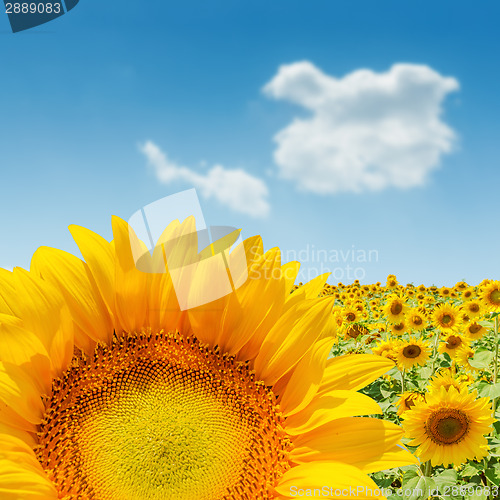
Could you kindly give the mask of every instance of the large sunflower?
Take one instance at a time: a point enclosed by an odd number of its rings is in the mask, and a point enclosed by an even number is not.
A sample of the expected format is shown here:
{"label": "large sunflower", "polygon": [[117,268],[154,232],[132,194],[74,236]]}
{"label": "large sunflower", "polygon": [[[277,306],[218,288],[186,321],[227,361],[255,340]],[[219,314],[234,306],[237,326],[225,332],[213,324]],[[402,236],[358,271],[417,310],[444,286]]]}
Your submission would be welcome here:
{"label": "large sunflower", "polygon": [[[205,305],[181,310],[173,286],[172,269],[159,272],[165,253],[164,243],[195,232],[194,219],[170,224],[151,256],[146,252],[139,272],[132,251],[145,248],[124,221],[113,218],[113,243],[84,228],[70,228],[85,261],[56,249],[40,248],[33,257],[31,270],[0,271],[0,490],[3,498],[21,499],[190,500],[293,498],[295,488],[365,488],[367,499],[377,487],[365,474],[415,462],[414,458],[399,446],[402,430],[388,421],[358,417],[382,412],[373,400],[356,392],[393,366],[390,360],[373,355],[347,356],[327,360],[332,344],[332,299],[318,298],[326,277],[320,277],[290,293],[298,268],[297,262],[281,266],[278,248],[264,253],[260,238],[250,238],[226,257],[226,266],[231,270],[235,255],[245,255],[249,279],[226,295]],[[188,300],[194,300],[209,287],[219,287],[202,265],[200,275],[183,269],[194,285],[189,291]],[[182,247],[176,254],[176,265],[194,257]]]}
{"label": "large sunflower", "polygon": [[403,426],[408,437],[412,439],[409,445],[418,447],[417,453],[423,461],[430,460],[432,465],[438,465],[442,464],[446,467],[450,464],[459,465],[470,459],[480,459],[488,454],[488,446],[485,436],[491,429],[491,425],[494,421],[491,414],[491,406],[488,398],[477,398],[477,392],[458,391],[455,387],[440,387],[439,390],[433,391],[426,395],[426,400],[418,402],[408,411],[401,415],[404,419]]}

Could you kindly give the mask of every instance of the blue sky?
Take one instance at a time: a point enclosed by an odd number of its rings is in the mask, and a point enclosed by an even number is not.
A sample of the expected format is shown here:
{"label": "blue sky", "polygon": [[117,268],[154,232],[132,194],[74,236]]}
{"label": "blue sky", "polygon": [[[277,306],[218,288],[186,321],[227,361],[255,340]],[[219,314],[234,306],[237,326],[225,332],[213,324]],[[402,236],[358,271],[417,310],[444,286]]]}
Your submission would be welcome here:
{"label": "blue sky", "polygon": [[[109,2],[82,0],[75,9],[55,21],[29,31],[11,34],[6,14],[0,15],[1,190],[0,267],[29,266],[30,256],[42,244],[76,252],[67,225],[81,224],[111,238],[110,221],[112,213],[128,219],[137,209],[167,195],[197,186],[207,223],[243,227],[243,236],[262,234],[266,248],[279,245],[289,256],[302,251],[303,260],[313,260],[315,250],[324,262],[304,262],[304,279],[329,268],[346,283],[357,267],[362,282],[384,281],[388,273],[395,273],[402,282],[450,285],[463,278],[473,284],[485,278],[500,279],[498,213],[500,133],[498,2],[486,1],[476,8],[469,2],[334,1],[259,1]],[[234,205],[243,198],[224,198],[210,173],[216,164],[224,175],[234,171],[240,186],[265,189],[261,194],[269,208],[253,213]],[[409,91],[388,96],[394,125],[381,140],[380,117],[388,114],[381,96],[391,85],[381,75],[402,79],[393,66],[406,64],[413,83]],[[369,70],[368,88],[354,95],[352,106],[345,104],[361,80],[344,79],[362,69]],[[168,160],[149,162],[143,147],[149,140]],[[304,127],[279,143],[272,139],[296,121]],[[350,262],[352,250],[372,251],[372,262]],[[349,162],[352,155],[361,155],[367,163],[357,175]],[[404,145],[407,133],[420,137],[415,152]],[[319,151],[305,150],[307,140],[323,138]],[[368,94],[376,96],[372,116],[364,105]],[[303,103],[323,92],[326,98],[308,108]],[[341,262],[324,261],[325,252],[337,251]],[[333,143],[341,154],[336,158],[328,156]],[[434,90],[446,94],[430,104]],[[375,190],[365,175],[375,172]],[[281,66],[287,68],[279,82],[275,79]],[[420,77],[431,78],[433,83],[420,86]],[[448,140],[439,123],[454,135]],[[314,84],[327,81],[319,94]],[[281,145],[283,155],[277,160],[275,154]],[[271,92],[262,88],[273,81]]]}

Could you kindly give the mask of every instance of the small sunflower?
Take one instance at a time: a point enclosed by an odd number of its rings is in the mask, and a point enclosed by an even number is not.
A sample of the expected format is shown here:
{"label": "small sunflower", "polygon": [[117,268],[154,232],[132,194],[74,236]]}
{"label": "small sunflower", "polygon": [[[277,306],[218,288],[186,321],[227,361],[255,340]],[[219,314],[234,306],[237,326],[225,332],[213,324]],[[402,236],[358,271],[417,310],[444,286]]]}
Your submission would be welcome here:
{"label": "small sunflower", "polygon": [[464,334],[468,339],[473,340],[477,340],[481,338],[486,334],[488,330],[483,326],[480,324],[476,322],[471,322],[465,327]]}
{"label": "small sunflower", "polygon": [[490,311],[500,311],[500,281],[492,281],[484,288],[481,294],[481,298],[483,302]]}
{"label": "small sunflower", "polygon": [[406,323],[403,321],[398,323],[392,324],[390,325],[390,329],[393,335],[397,336],[401,336],[402,335],[407,331],[407,327]]}
{"label": "small sunflower", "polygon": [[455,361],[459,365],[464,369],[468,371],[475,372],[479,370],[470,364],[470,360],[474,358],[475,351],[470,347],[464,343],[456,352]]}
{"label": "small sunflower", "polygon": [[440,343],[438,350],[441,353],[448,353],[452,359],[454,358],[459,348],[464,345],[464,339],[460,335],[456,334],[452,334],[445,337]]}
{"label": "small sunflower", "polygon": [[447,390],[451,387],[453,387],[460,392],[464,390],[467,391],[467,385],[459,381],[450,370],[442,370],[431,378],[429,386],[429,391],[439,391],[442,386]]}
{"label": "small sunflower", "polygon": [[427,321],[423,313],[417,309],[412,308],[406,313],[405,320],[407,324],[409,329],[416,331],[420,331],[424,330],[427,326]]}
{"label": "small sunflower", "polygon": [[348,323],[352,323],[356,322],[360,320],[362,315],[361,314],[356,308],[351,305],[350,305],[343,308],[342,313],[343,320]]}
{"label": "small sunflower", "polygon": [[424,401],[425,399],[424,395],[418,392],[406,391],[399,398],[396,403],[396,405],[398,408],[397,414],[400,416],[405,412],[412,409],[418,401]]}
{"label": "small sunflower", "polygon": [[373,354],[395,360],[395,354],[394,350],[395,346],[395,342],[390,340],[388,340],[379,342],[376,346],[371,349]]}
{"label": "small sunflower", "polygon": [[[2,498],[55,500],[59,498],[159,500],[270,499],[291,497],[290,486],[313,488],[327,480],[340,489],[361,486],[376,488],[367,473],[415,462],[412,455],[398,447],[403,431],[390,422],[357,416],[380,413],[379,405],[357,391],[393,366],[392,361],[366,354],[327,359],[334,340],[330,333],[333,299],[318,297],[327,277],[317,278],[291,292],[299,264],[282,264],[278,248],[264,252],[260,236],[246,240],[222,260],[204,258],[199,269],[182,267],[187,299],[196,303],[181,309],[172,273],[198,256],[198,242],[173,248],[174,266],[165,266],[165,245],[196,233],[194,218],[170,224],[151,255],[125,222],[113,218],[113,243],[84,228],[70,227],[85,260],[53,248],[40,248],[33,257],[30,272],[17,268],[12,272],[0,270],[0,490]],[[200,294],[220,285],[221,267],[232,269],[233,282],[240,285],[205,305],[198,305]],[[137,267],[133,249],[142,251],[141,271]],[[215,241],[208,255],[214,256]],[[210,273],[212,262],[218,274]]]}
{"label": "small sunflower", "polygon": [[406,297],[402,297],[398,295],[392,295],[388,297],[386,304],[383,308],[383,312],[387,318],[387,321],[391,323],[399,323],[404,319],[406,311],[409,309],[406,303]]}
{"label": "small sunflower", "polygon": [[433,466],[442,464],[446,467],[451,464],[458,466],[470,459],[480,459],[488,454],[488,447],[485,435],[489,433],[494,420],[491,415],[491,406],[488,398],[477,398],[477,390],[470,393],[465,391],[461,392],[452,387],[447,390],[442,386],[439,391],[435,391],[428,394],[425,402],[417,402],[411,411],[403,413],[403,424],[407,437],[412,439],[409,445],[418,447],[416,452],[423,462],[429,460]]}
{"label": "small sunflower", "polygon": [[475,295],[473,287],[468,287],[461,292],[461,296],[462,300],[466,301],[471,300],[473,299]]}
{"label": "small sunflower", "polygon": [[422,366],[427,362],[430,356],[430,349],[427,343],[419,339],[411,339],[408,341],[401,341],[395,348],[397,366],[401,369],[409,369],[415,366]]}
{"label": "small sunflower", "polygon": [[470,300],[465,302],[462,306],[463,311],[466,313],[469,318],[474,319],[472,318],[477,318],[483,315],[483,308],[482,303],[478,300]]}
{"label": "small sunflower", "polygon": [[460,311],[458,307],[448,303],[444,303],[437,306],[432,313],[431,317],[433,325],[440,329],[442,332],[449,333],[454,332],[459,330],[460,326],[460,318],[459,320]]}
{"label": "small sunflower", "polygon": [[398,287],[398,282],[396,276],[392,274],[391,274],[387,276],[386,284],[386,288],[390,290]]}

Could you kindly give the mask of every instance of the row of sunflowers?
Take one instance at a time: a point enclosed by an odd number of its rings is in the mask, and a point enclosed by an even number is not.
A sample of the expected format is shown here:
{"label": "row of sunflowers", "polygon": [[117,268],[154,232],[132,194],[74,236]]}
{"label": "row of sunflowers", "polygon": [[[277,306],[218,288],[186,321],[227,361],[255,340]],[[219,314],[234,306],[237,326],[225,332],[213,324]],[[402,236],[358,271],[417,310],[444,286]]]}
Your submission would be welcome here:
{"label": "row of sunflowers", "polygon": [[388,275],[386,284],[362,285],[357,281],[350,285],[325,285],[320,295],[334,297],[333,320],[337,340],[332,355],[373,354],[393,360],[395,367],[361,391],[379,402],[385,419],[403,426],[406,434],[402,441],[419,459],[420,463],[373,474],[373,478],[390,500],[398,498],[432,498],[460,500],[491,500],[500,498],[500,416],[497,410],[500,397],[499,358],[500,281],[485,280],[475,287],[462,281],[451,287],[400,285],[395,275]]}

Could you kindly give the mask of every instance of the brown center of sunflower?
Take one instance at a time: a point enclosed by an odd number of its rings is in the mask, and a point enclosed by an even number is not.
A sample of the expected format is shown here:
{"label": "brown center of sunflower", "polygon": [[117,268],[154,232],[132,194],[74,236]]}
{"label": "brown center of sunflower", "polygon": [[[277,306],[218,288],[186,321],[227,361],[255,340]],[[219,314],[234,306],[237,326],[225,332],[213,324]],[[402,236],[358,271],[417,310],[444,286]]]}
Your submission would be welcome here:
{"label": "brown center of sunflower", "polygon": [[478,333],[482,328],[482,326],[476,323],[473,323],[473,324],[469,326],[469,332],[473,334]]}
{"label": "brown center of sunflower", "polygon": [[415,316],[414,315],[413,320],[414,325],[418,326],[422,325],[423,322],[421,317],[419,316]]}
{"label": "brown center of sunflower", "polygon": [[403,324],[405,323],[398,323],[400,324],[395,324],[393,327],[393,328],[395,331],[399,331],[403,330],[405,325]]}
{"label": "brown center of sunflower", "polygon": [[355,320],[356,318],[356,317],[355,313],[351,312],[347,313],[346,317],[347,321],[351,322]]}
{"label": "brown center of sunflower", "polygon": [[419,356],[421,352],[421,348],[417,345],[407,345],[403,350],[403,356],[407,358],[415,358]]}
{"label": "brown center of sunflower", "polygon": [[441,320],[444,325],[448,325],[451,321],[452,323],[452,317],[450,315],[446,314],[444,315],[443,315]]}
{"label": "brown center of sunflower", "polygon": [[447,338],[446,347],[449,349],[455,349],[461,345],[462,341],[462,340],[460,337],[456,336],[450,336]]}
{"label": "brown center of sunflower", "polygon": [[496,305],[500,305],[500,290],[498,289],[494,289],[490,294],[490,301]]}
{"label": "brown center of sunflower", "polygon": [[475,313],[479,311],[480,309],[478,304],[476,303],[471,303],[469,306],[469,311]]}
{"label": "brown center of sunflower", "polygon": [[38,458],[61,497],[104,500],[119,499],[205,500],[255,498],[271,498],[270,490],[288,467],[287,454],[291,447],[290,442],[283,432],[282,421],[274,394],[261,382],[256,380],[248,365],[200,344],[196,339],[183,337],[177,333],[151,335],[139,334],[117,339],[109,346],[98,346],[93,356],[77,355],[62,379],[54,380],[52,398],[46,404],[47,410],[39,432]]}
{"label": "brown center of sunflower", "polygon": [[432,413],[429,417],[425,425],[427,435],[437,444],[453,444],[459,442],[467,433],[469,429],[469,419],[465,413],[458,409],[446,408],[440,408]]}
{"label": "brown center of sunflower", "polygon": [[468,290],[469,291],[465,291],[463,294],[463,297],[466,298],[470,298],[472,296],[472,292]]}
{"label": "brown center of sunflower", "polygon": [[401,303],[397,302],[393,304],[392,303],[390,310],[393,315],[399,315],[402,311],[403,308]]}

